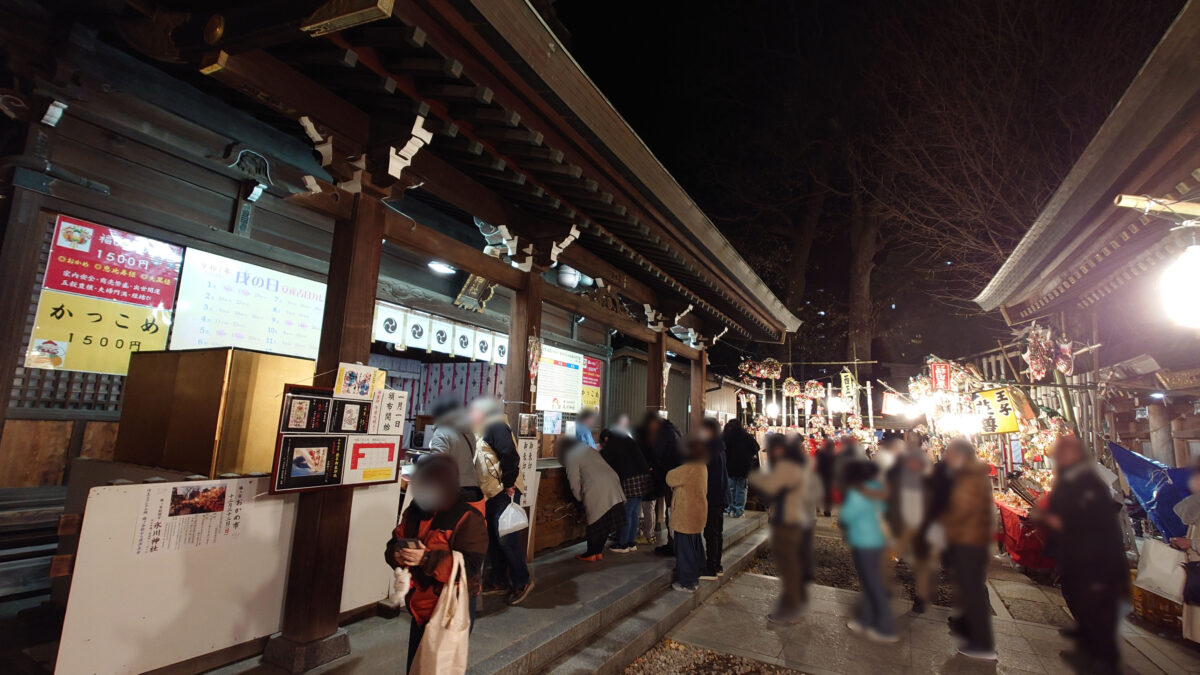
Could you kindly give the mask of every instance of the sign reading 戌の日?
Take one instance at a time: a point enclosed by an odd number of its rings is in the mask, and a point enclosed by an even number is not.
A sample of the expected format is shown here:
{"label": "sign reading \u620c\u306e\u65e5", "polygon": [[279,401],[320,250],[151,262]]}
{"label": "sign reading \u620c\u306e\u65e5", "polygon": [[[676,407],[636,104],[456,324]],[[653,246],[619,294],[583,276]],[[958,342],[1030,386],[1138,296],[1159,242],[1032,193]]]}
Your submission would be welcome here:
{"label": "sign reading \u620c\u306e\u65e5", "polygon": [[171,325],[183,248],[109,227],[60,215],[57,219],[34,324],[25,359],[25,367],[124,375],[127,371],[131,352],[165,349]]}

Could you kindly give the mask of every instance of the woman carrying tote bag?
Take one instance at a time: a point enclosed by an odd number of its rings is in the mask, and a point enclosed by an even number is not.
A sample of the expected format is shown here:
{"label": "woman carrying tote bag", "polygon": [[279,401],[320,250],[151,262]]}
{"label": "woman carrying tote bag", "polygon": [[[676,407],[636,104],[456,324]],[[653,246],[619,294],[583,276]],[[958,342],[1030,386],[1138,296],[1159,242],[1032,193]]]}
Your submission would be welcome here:
{"label": "woman carrying tote bag", "polygon": [[457,463],[445,454],[433,454],[420,459],[409,488],[413,495],[412,503],[405,511],[388,544],[385,559],[393,568],[406,567],[411,574],[411,587],[405,600],[412,617],[409,636],[408,673],[463,673],[467,664],[467,639],[473,622],[487,547],[487,532],[483,516],[464,499],[459,491]]}

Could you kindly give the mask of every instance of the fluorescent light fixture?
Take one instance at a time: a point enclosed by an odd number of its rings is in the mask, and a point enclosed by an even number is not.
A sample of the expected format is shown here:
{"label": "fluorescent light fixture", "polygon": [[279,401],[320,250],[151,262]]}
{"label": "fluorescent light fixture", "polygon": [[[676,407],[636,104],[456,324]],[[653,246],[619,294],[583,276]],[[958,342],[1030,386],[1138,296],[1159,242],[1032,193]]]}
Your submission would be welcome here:
{"label": "fluorescent light fixture", "polygon": [[430,270],[436,274],[443,275],[455,274],[456,270],[455,268],[443,262],[434,260],[429,262],[427,265]]}
{"label": "fluorescent light fixture", "polygon": [[1161,392],[1154,392],[1149,394],[1150,398],[1156,399],[1160,399],[1160,400],[1165,398],[1165,393]]}

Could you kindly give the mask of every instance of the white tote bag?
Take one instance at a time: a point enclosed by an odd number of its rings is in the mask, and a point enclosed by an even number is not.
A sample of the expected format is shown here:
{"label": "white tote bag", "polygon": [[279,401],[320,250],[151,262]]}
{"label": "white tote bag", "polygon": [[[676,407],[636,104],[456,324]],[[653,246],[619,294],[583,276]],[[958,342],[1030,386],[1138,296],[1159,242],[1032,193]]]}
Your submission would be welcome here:
{"label": "white tote bag", "polygon": [[1138,572],[1133,585],[1175,602],[1182,603],[1183,589],[1185,581],[1185,572],[1182,565],[1186,560],[1186,553],[1173,548],[1159,540],[1146,538],[1140,553]]}
{"label": "white tote bag", "polygon": [[462,674],[466,672],[468,661],[468,644],[470,625],[469,606],[470,598],[463,557],[460,552],[454,551],[450,582],[443,588],[433,613],[429,620],[408,675]]}

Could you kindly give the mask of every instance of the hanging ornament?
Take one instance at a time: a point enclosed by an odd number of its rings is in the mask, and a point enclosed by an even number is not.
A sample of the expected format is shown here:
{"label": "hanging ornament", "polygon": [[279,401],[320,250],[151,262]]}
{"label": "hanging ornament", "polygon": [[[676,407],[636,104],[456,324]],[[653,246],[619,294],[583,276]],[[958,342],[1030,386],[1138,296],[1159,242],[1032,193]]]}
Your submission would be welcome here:
{"label": "hanging ornament", "polygon": [[1055,366],[1058,371],[1066,376],[1071,376],[1074,371],[1074,342],[1065,336],[1063,338],[1058,341],[1055,356]]}
{"label": "hanging ornament", "polygon": [[1040,328],[1035,325],[1031,329],[1028,337],[1026,351],[1021,355],[1029,366],[1032,381],[1040,381],[1045,377],[1054,361],[1053,353],[1054,349],[1049,329]]}
{"label": "hanging ornament", "polygon": [[531,392],[536,392],[537,377],[541,353],[541,341],[535,336],[529,336],[527,346],[527,358],[528,372],[531,384]]}
{"label": "hanging ornament", "polygon": [[781,387],[783,397],[788,398],[796,398],[802,396],[802,388],[800,382],[789,376],[782,384]]}

